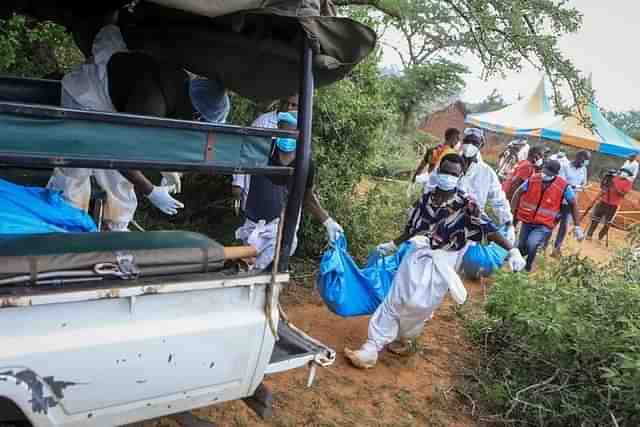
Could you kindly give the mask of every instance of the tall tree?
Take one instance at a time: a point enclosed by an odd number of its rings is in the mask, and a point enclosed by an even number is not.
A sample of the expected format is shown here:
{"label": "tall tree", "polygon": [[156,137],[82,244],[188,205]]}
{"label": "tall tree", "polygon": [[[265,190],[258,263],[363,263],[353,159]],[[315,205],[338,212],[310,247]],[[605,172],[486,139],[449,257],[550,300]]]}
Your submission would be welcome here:
{"label": "tall tree", "polygon": [[567,0],[334,0],[337,5],[367,6],[386,23],[401,35],[402,43],[394,43],[389,47],[396,51],[404,67],[409,68],[429,64],[444,57],[450,57],[469,52],[478,57],[483,65],[483,77],[489,77],[502,74],[506,71],[521,70],[524,64],[528,62],[538,69],[545,72],[553,84],[555,103],[560,112],[568,112],[568,106],[560,91],[562,86],[567,86],[573,98],[578,103],[592,98],[593,92],[589,83],[576,68],[560,51],[557,44],[562,35],[576,32],[581,24],[582,16],[578,10],[569,6]]}
{"label": "tall tree", "polygon": [[628,111],[619,112],[609,111],[603,111],[606,118],[615,126],[634,138],[640,140],[640,110],[630,110]]}

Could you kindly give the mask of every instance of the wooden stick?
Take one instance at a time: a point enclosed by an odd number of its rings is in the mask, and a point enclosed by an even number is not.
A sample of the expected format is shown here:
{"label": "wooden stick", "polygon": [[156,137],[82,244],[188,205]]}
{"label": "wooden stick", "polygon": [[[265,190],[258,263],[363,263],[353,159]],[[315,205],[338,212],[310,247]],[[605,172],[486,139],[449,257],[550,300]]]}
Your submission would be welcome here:
{"label": "wooden stick", "polygon": [[223,255],[225,260],[230,260],[244,258],[251,258],[257,256],[257,249],[253,246],[224,246],[223,249]]}

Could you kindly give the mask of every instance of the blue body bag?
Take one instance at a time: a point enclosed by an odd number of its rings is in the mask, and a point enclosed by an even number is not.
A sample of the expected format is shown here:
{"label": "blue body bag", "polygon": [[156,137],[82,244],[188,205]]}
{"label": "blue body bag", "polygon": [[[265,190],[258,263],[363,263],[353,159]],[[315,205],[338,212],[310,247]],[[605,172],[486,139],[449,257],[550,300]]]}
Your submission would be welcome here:
{"label": "blue body bag", "polygon": [[39,187],[25,187],[0,179],[0,234],[33,234],[57,232],[88,232],[97,231],[97,227],[91,217],[83,211],[74,207],[64,200],[60,192],[54,191]]}
{"label": "blue body bag", "polygon": [[364,268],[359,268],[347,251],[347,243],[344,235],[340,235],[330,248],[325,251],[321,260],[319,273],[317,279],[317,287],[322,298],[331,311],[342,317],[349,317],[372,314],[384,299],[389,291],[395,274],[403,258],[413,250],[413,245],[408,242],[403,243],[393,255],[383,256],[376,251],[370,254],[367,264]]}
{"label": "blue body bag", "polygon": [[466,277],[473,279],[477,279],[481,277],[487,277],[502,266],[508,254],[506,250],[494,243],[483,245],[478,243],[468,248],[464,255],[461,268]]}
{"label": "blue body bag", "polygon": [[[481,277],[489,277],[495,270],[500,269],[508,255],[508,251],[493,242],[482,244],[479,242],[474,245],[470,246],[465,253],[461,265],[461,269],[465,276],[471,279],[477,279]],[[497,231],[506,238],[506,227],[503,226]]]}

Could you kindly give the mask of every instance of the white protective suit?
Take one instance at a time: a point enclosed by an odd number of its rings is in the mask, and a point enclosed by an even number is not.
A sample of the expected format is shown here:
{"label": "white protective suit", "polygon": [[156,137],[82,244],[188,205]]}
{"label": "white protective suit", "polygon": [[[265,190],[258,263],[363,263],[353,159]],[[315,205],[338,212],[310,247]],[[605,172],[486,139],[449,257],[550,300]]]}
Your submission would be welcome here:
{"label": "white protective suit", "polygon": [[413,239],[416,249],[404,258],[396,273],[390,292],[369,320],[368,340],[360,349],[370,358],[377,359],[377,353],[393,341],[416,338],[421,334],[425,323],[442,302],[447,292],[451,292],[453,298],[459,305],[465,302],[467,294],[461,279],[456,272],[466,248],[458,251],[433,250],[424,242]]}
{"label": "white protective suit", "polygon": [[633,182],[636,178],[638,174],[640,168],[640,164],[635,160],[632,161],[627,159],[621,168],[630,170],[632,173],[631,181],[632,180]]}
{"label": "white protective suit", "polygon": [[[497,218],[498,225],[502,225],[508,222],[513,222],[513,218],[509,201],[507,199],[497,175],[491,166],[484,162],[479,152],[477,155],[477,161],[472,164],[461,179],[459,185],[460,188],[474,199],[481,210],[486,213],[486,204],[489,203]],[[433,173],[428,182],[425,186],[424,193],[428,193],[436,187],[435,176]]]}
{"label": "white protective suit", "polygon": [[[116,170],[85,169],[79,168],[56,168],[47,186],[48,188],[61,191],[66,199],[80,209],[88,210],[91,192],[90,176],[94,176],[97,183],[106,193],[106,201],[104,213],[105,222],[113,231],[126,229],[134,214],[137,207],[137,200],[133,185],[121,174]],[[108,90],[107,64],[114,53],[128,51],[118,26],[108,25],[100,30],[96,36],[92,48],[92,62],[82,64],[66,75],[62,81],[62,96],[61,101],[62,107],[110,112],[115,112]]]}

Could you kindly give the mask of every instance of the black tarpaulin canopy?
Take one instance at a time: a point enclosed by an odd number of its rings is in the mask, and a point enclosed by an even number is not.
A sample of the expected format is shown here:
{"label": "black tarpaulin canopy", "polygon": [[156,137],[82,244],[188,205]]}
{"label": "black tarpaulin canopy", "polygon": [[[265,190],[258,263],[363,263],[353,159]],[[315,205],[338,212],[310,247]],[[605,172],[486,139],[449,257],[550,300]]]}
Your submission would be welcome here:
{"label": "black tarpaulin canopy", "polygon": [[84,2],[43,0],[4,0],[0,6],[0,13],[21,12],[43,20],[51,20],[66,26],[74,35],[80,46],[88,45],[98,28],[98,18],[107,11],[120,8],[119,24],[130,48],[147,52],[160,59],[168,60],[202,76],[220,78],[227,88],[243,96],[256,100],[269,100],[296,93],[299,88],[302,38],[309,40],[313,53],[313,71],[316,87],[328,85],[345,77],[375,47],[376,35],[371,29],[350,19],[335,16],[333,6],[326,0],[160,0],[135,2],[118,0]]}

